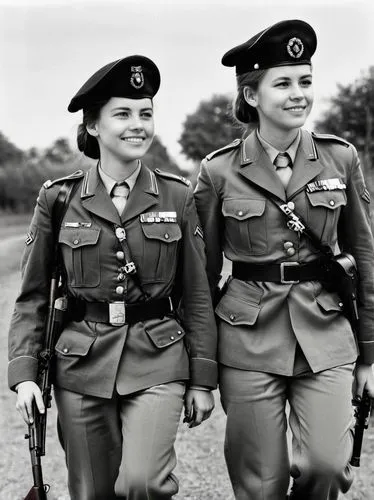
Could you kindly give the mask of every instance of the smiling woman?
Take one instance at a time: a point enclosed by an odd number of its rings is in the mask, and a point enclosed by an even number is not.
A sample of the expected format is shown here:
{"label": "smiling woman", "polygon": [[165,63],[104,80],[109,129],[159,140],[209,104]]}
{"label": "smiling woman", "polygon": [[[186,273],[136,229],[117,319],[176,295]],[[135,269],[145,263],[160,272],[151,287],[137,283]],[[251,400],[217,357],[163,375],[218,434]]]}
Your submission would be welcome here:
{"label": "smiling woman", "polygon": [[[45,409],[38,382],[38,354],[44,341],[43,328],[48,302],[50,279],[57,257],[62,278],[61,292],[67,297],[68,307],[66,322],[55,346],[54,385],[60,429],[68,467],[70,496],[80,500],[109,499],[145,500],[151,498],[170,500],[178,491],[178,481],[173,473],[176,463],[174,443],[183,405],[188,426],[195,427],[210,416],[214,406],[211,390],[216,387],[216,327],[205,269],[204,245],[190,184],[184,178],[158,170],[152,171],[142,161],[152,142],[154,132],[153,99],[160,85],[160,75],[157,66],[147,57],[135,55],[115,61],[101,68],[86,82],[72,99],[68,108],[72,113],[83,109],[83,122],[79,127],[77,139],[79,149],[87,156],[99,160],[97,165],[85,173],[79,171],[69,177],[46,183],[41,189],[22,258],[23,279],[9,333],[9,386],[17,392],[17,407],[27,424],[34,424],[34,410],[43,414]],[[56,226],[52,209],[66,184],[73,187],[60,228]]]}
{"label": "smiling woman", "polygon": [[[234,108],[235,118],[248,126],[246,137],[208,155],[202,162],[195,197],[206,240],[207,266],[213,298],[221,275],[223,253],[232,263],[232,274],[217,297],[217,304],[221,399],[227,416],[225,456],[236,499],[268,500],[285,498],[292,479],[292,500],[331,500],[349,489],[352,482],[352,471],[349,463],[352,450],[351,421],[351,395],[354,363],[360,354],[355,369],[355,391],[360,397],[365,387],[374,398],[374,379],[371,365],[374,360],[374,248],[369,209],[370,200],[355,147],[339,137],[310,133],[302,129],[313,104],[312,58],[317,44],[316,32],[307,22],[292,19],[276,23],[224,54],[222,64],[236,69],[238,93]],[[361,276],[359,290],[361,302],[359,325],[349,323],[332,277],[327,275],[335,251],[349,251],[354,254]],[[287,400],[290,406],[289,424],[292,432],[292,463],[289,462],[286,438],[287,423],[285,409]],[[305,229],[307,224],[315,239],[308,238]],[[292,220],[287,220],[283,213],[292,214]]]}

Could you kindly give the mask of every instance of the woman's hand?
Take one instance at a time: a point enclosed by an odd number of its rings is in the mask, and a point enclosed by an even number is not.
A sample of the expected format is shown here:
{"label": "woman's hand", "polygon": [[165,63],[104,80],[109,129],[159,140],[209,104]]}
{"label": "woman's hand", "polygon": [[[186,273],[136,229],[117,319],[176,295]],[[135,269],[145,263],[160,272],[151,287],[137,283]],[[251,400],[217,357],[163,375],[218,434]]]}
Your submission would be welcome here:
{"label": "woman's hand", "polygon": [[213,395],[211,391],[202,389],[200,390],[196,388],[190,388],[192,389],[187,389],[185,397],[185,415],[184,422],[188,423],[188,427],[191,428],[195,427],[199,425],[205,420],[209,418],[214,408],[214,399]]}
{"label": "woman's hand", "polygon": [[374,399],[374,368],[373,370],[374,365],[361,364],[357,364],[355,370],[355,375],[354,388],[353,395],[362,397],[364,389],[366,389],[370,397]]}
{"label": "woman's hand", "polygon": [[33,413],[32,408],[34,400],[40,413],[44,413],[45,410],[41,391],[39,387],[35,382],[31,381],[25,381],[17,385],[16,389],[17,393],[17,397],[16,408],[22,416],[26,424],[33,424]]}

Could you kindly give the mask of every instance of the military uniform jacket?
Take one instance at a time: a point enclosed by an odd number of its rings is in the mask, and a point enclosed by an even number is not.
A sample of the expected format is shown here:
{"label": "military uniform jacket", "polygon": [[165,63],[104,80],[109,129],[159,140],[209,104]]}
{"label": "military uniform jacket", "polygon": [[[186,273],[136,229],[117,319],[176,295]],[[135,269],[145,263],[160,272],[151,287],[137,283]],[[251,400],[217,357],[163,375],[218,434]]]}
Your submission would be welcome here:
{"label": "military uniform jacket", "polygon": [[[143,287],[151,299],[165,298],[182,289],[183,328],[173,317],[152,319],[121,327],[88,321],[72,321],[67,324],[57,342],[55,384],[72,391],[107,398],[112,396],[116,384],[119,394],[126,394],[158,384],[179,380],[188,380],[192,383],[212,388],[216,387],[216,329],[213,309],[209,300],[209,288],[205,270],[204,243],[199,225],[191,187],[183,178],[161,171],[152,172],[143,164],[121,219],[101,180],[96,167],[71,179],[79,184],[70,201],[59,232],[59,244],[65,269],[68,295],[90,302],[106,302],[123,301],[136,304],[141,296],[141,290],[130,277],[127,281],[127,289],[119,274],[119,267],[123,265],[123,255],[114,229],[118,226],[125,228],[128,244]],[[16,302],[9,333],[9,386],[13,387],[23,380],[37,380],[37,354],[41,350],[50,279],[53,244],[51,216],[52,207],[62,183],[55,182],[40,191],[22,261],[22,287]]]}
{"label": "military uniform jacket", "polygon": [[[296,211],[316,233],[324,244],[352,253],[357,261],[360,278],[360,323],[356,339],[347,320],[341,311],[341,303],[337,294],[327,292],[318,281],[301,282],[297,284],[245,281],[229,278],[228,288],[215,309],[219,320],[219,361],[227,366],[286,375],[294,374],[295,351],[298,343],[314,372],[355,361],[359,350],[363,363],[374,363],[374,248],[369,211],[370,196],[366,188],[357,153],[352,145],[334,136],[318,135],[303,131],[296,156],[290,181],[285,190],[268,156],[254,133],[206,157],[202,162],[195,193],[196,204],[205,235],[208,273],[212,295],[219,281],[224,254],[229,260],[251,263],[307,262],[322,256],[306,237],[289,229],[284,215],[257,187],[263,188],[285,202],[293,201]],[[296,252],[286,252],[291,246]]]}

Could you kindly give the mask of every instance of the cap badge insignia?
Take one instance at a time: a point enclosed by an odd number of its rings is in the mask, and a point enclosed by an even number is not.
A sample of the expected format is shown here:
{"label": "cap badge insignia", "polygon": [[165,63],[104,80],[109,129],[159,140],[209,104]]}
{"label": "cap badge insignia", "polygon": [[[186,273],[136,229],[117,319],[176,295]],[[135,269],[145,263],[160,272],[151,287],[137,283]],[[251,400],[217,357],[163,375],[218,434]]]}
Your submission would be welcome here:
{"label": "cap badge insignia", "polygon": [[290,39],[287,45],[287,50],[290,56],[297,59],[300,58],[304,51],[304,46],[302,42],[299,38],[294,37]]}
{"label": "cap badge insignia", "polygon": [[139,89],[143,87],[144,83],[144,79],[143,70],[142,66],[131,66],[131,73],[132,71],[130,82],[132,86],[136,89]]}

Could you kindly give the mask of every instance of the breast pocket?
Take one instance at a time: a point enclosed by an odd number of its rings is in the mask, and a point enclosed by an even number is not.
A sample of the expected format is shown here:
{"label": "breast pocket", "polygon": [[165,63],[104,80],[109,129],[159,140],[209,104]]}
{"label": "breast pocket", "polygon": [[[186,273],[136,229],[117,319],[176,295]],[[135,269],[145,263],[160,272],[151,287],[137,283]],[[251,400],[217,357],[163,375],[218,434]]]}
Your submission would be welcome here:
{"label": "breast pocket", "polygon": [[141,267],[143,281],[167,281],[174,275],[176,268],[178,243],[182,236],[181,229],[177,223],[156,223],[146,224],[141,225],[144,237],[143,264]]}
{"label": "breast pocket", "polygon": [[266,253],[268,248],[265,212],[266,203],[266,199],[225,199],[223,202],[222,211],[225,218],[225,236],[227,243],[231,248],[233,252],[238,252],[246,254],[259,255]]}
{"label": "breast pocket", "polygon": [[332,244],[336,241],[337,235],[337,226],[341,210],[347,203],[347,198],[344,190],[334,190],[330,191],[317,191],[310,193],[306,192],[309,203],[308,214],[308,223],[314,230],[323,243]]}
{"label": "breast pocket", "polygon": [[97,287],[100,283],[100,262],[98,245],[101,228],[80,228],[78,229],[61,229],[59,236],[59,242],[61,245],[64,262],[67,274],[68,284],[73,287]]}

